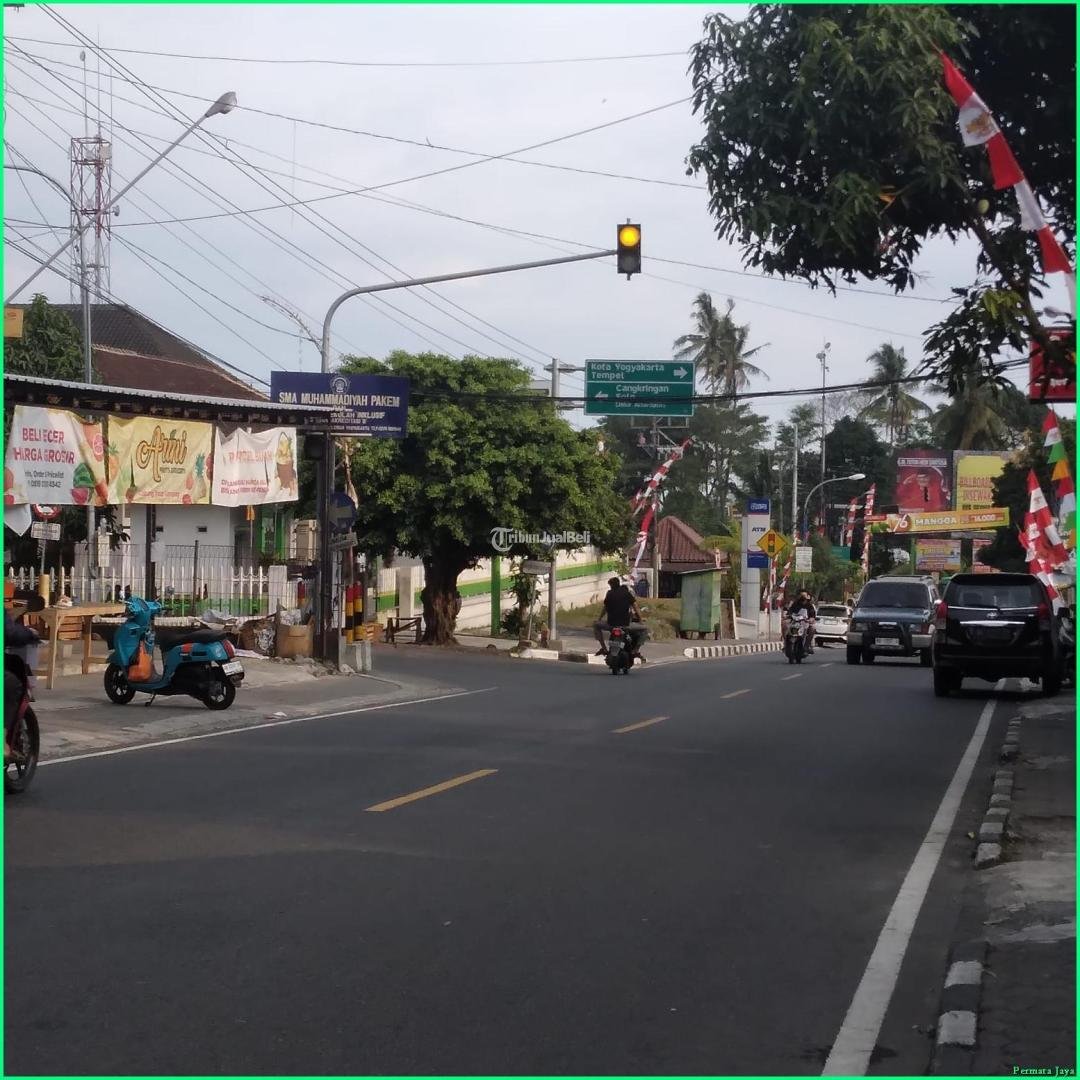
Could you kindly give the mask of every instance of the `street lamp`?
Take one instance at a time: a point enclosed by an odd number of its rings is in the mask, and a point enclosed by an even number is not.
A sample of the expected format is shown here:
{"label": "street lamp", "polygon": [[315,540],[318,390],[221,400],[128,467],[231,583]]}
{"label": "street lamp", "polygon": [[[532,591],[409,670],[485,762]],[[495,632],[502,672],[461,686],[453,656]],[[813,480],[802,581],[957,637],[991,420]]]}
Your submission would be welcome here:
{"label": "street lamp", "polygon": [[[105,213],[111,210],[138,182],[208,118],[220,114],[228,113],[237,105],[237,98],[235,92],[227,92],[218,98],[171,143],[154,158],[119,192],[115,195],[103,209]],[[42,272],[50,267],[77,240],[81,240],[84,232],[90,225],[81,223],[64,244],[46,260],[38,265],[37,269],[8,296],[6,303],[12,303],[16,296],[29,286]]]}
{"label": "street lamp", "polygon": [[808,536],[808,506],[813,494],[826,485],[832,483],[847,481],[857,481],[866,479],[866,474],[859,472],[847,476],[831,478],[823,481],[813,488],[808,494],[804,503],[803,514],[803,535],[804,541]]}

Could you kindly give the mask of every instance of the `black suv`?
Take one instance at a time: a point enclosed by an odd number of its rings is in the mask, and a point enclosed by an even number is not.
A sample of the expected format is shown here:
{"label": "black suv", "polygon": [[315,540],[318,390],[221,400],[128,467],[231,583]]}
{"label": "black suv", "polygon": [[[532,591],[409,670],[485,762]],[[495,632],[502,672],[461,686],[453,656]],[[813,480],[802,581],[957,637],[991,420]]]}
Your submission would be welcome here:
{"label": "black suv", "polygon": [[918,655],[924,666],[930,666],[934,611],[939,598],[932,579],[896,576],[876,579],[867,583],[860,594],[846,636],[848,664],[871,663],[877,655],[908,657]]}
{"label": "black suv", "polygon": [[933,649],[934,694],[943,697],[960,688],[962,679],[970,676],[993,682],[1004,677],[1025,677],[1042,684],[1044,694],[1051,697],[1060,691],[1063,673],[1059,628],[1046,587],[1032,574],[962,574],[951,578],[937,611]]}

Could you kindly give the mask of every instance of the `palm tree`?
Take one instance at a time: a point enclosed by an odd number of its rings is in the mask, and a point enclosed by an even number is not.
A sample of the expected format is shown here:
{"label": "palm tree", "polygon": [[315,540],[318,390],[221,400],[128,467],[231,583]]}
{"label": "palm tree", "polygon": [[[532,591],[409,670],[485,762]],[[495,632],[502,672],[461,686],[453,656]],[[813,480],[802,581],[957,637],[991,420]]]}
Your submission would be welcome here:
{"label": "palm tree", "polygon": [[735,302],[728,299],[726,312],[722,315],[718,314],[711,296],[703,291],[695,298],[692,308],[695,330],[678,338],[674,343],[674,359],[694,362],[711,392],[732,396],[745,387],[751,378],[759,376],[768,378],[764,371],[750,362],[751,358],[767,345],[763,345],[750,349],[746,348],[750,330],[749,325],[738,326],[731,317]]}
{"label": "palm tree", "polygon": [[868,360],[874,371],[874,376],[870,381],[871,386],[881,385],[882,393],[875,393],[859,413],[859,417],[872,419],[884,425],[888,442],[894,444],[902,439],[906,430],[916,415],[930,413],[930,407],[924,402],[905,391],[901,382],[908,374],[908,361],[902,348],[897,350],[892,344],[884,344],[869,355]]}
{"label": "palm tree", "polygon": [[[1009,426],[1001,414],[1005,393],[1000,387],[992,383],[969,378],[961,384],[960,393],[938,409],[930,420],[936,439],[942,446],[959,450],[993,450],[1007,448],[1011,442]],[[948,390],[943,386],[933,388],[935,392],[947,394]]]}

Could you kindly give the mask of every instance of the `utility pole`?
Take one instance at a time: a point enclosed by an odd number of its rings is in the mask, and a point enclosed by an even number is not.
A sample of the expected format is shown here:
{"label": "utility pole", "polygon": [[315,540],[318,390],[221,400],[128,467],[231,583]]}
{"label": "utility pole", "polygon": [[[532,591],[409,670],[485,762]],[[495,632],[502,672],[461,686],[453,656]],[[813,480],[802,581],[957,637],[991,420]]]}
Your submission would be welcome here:
{"label": "utility pole", "polygon": [[[557,565],[556,550],[553,546],[549,568],[548,603],[549,610],[548,627],[548,648],[558,648],[554,643],[557,641]],[[558,411],[559,383],[560,365],[558,359],[553,357],[551,364],[551,394],[554,410]]]}
{"label": "utility pole", "polygon": [[794,424],[793,429],[794,437],[792,475],[792,531],[794,539],[798,540],[798,466],[799,444],[799,433],[798,426]]}
{"label": "utility pole", "polygon": [[[659,599],[660,588],[659,583],[659,576],[661,568],[659,525],[660,497],[658,488],[654,493],[653,534],[652,538],[651,565],[653,581],[653,599]],[[660,459],[659,432],[659,420],[655,417],[652,422],[653,434],[653,442],[655,449],[658,464]]]}
{"label": "utility pole", "polygon": [[[828,353],[831,348],[831,343],[825,342],[822,351],[816,355],[821,364],[822,372],[821,423],[821,483],[824,484],[826,479],[826,449],[825,445],[826,427],[826,397],[827,359]],[[825,495],[822,490],[820,512],[820,520],[823,527],[826,522]]]}

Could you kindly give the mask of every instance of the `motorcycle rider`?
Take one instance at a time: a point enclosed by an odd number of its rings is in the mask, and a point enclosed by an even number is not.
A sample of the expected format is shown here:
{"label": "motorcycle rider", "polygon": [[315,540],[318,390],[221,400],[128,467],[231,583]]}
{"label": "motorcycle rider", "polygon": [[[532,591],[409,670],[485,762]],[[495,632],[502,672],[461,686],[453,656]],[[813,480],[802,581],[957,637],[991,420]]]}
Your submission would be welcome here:
{"label": "motorcycle rider", "polygon": [[806,650],[807,654],[813,653],[813,634],[816,617],[816,608],[808,590],[802,589],[786,613],[788,620],[800,612],[804,612],[809,620],[809,627],[806,642]]}
{"label": "motorcycle rider", "polygon": [[[37,665],[37,652],[41,639],[36,631],[12,619],[5,611],[4,626],[4,642],[5,650],[21,656],[29,672],[27,690],[30,700],[34,700],[33,688],[36,682],[33,673]],[[18,699],[21,692],[14,684],[14,677],[5,672],[4,698],[5,715],[4,759],[7,763],[11,753],[7,738],[8,724],[8,710],[18,706]]]}
{"label": "motorcycle rider", "polygon": [[624,628],[629,632],[632,656],[644,663],[645,659],[639,651],[647,632],[633,592],[617,577],[613,577],[608,580],[609,589],[604,598],[600,619],[594,625],[594,632],[600,646],[596,656],[606,656],[608,652],[603,633],[614,627]]}

